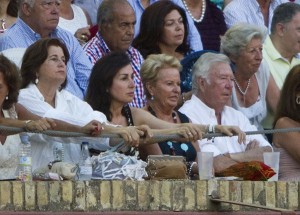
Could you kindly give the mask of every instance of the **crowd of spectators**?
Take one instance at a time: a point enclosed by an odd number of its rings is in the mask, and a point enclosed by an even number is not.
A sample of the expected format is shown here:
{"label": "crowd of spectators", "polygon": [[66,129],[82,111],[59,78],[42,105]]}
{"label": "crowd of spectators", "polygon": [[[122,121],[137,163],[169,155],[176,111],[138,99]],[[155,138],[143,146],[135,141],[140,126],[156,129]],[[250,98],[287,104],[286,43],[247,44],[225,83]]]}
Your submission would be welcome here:
{"label": "crowd of spectators", "polygon": [[[286,0],[218,0],[62,0],[2,0],[0,5],[0,83],[5,87],[0,89],[1,123],[31,130],[55,129],[69,131],[81,131],[87,134],[96,136],[103,132],[119,133],[130,146],[124,153],[133,154],[138,149],[141,159],[146,159],[148,155],[159,154],[182,155],[189,161],[197,161],[197,151],[214,152],[214,167],[216,173],[224,170],[237,163],[256,160],[263,161],[263,153],[272,151],[272,144],[284,157],[282,165],[287,167],[287,171],[281,172],[280,179],[289,180],[289,170],[300,169],[297,141],[298,134],[274,134],[274,142],[272,136],[254,135],[245,137],[244,131],[252,131],[275,128],[298,127],[300,122],[296,113],[300,111],[299,79],[300,27],[300,4]],[[34,168],[45,165],[53,160],[51,142],[43,135],[32,135]],[[139,146],[139,138],[150,137],[154,134],[170,134],[181,134],[184,139],[180,142],[169,141]],[[79,156],[80,148],[71,137],[64,146],[66,154],[66,161],[75,163]],[[20,142],[17,135],[11,136],[0,136],[1,143],[0,154],[18,147],[10,142]],[[203,134],[212,129],[232,137],[220,137],[210,140],[202,138]],[[10,175],[16,164],[6,167],[13,157],[4,157],[0,170],[5,169]],[[184,77],[180,73],[182,63],[190,59],[190,56],[198,56],[184,72]],[[104,139],[101,143],[108,148],[116,143]],[[182,91],[180,83],[191,86],[191,89]],[[17,60],[11,53],[17,52],[21,54]],[[284,107],[286,99],[289,108]],[[21,75],[21,81],[17,74],[18,70]],[[294,174],[293,179],[300,177]]]}

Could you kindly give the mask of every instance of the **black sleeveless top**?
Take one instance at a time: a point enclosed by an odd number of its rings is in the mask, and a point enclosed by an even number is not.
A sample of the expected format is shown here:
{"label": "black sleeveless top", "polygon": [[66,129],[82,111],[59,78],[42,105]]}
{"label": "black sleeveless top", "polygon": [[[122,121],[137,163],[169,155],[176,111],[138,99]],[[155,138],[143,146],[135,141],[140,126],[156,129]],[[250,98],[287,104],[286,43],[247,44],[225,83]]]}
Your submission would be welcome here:
{"label": "black sleeveless top", "polygon": [[[191,142],[187,142],[169,141],[164,141],[166,142],[162,142],[158,143],[163,154],[172,155],[184,156],[185,157],[187,162],[194,161],[195,161],[197,154],[196,150]],[[189,120],[187,116],[177,111],[176,112],[180,119],[181,123],[189,123]],[[152,115],[156,116],[155,112],[153,111],[151,107],[150,106],[149,112],[153,114]]]}

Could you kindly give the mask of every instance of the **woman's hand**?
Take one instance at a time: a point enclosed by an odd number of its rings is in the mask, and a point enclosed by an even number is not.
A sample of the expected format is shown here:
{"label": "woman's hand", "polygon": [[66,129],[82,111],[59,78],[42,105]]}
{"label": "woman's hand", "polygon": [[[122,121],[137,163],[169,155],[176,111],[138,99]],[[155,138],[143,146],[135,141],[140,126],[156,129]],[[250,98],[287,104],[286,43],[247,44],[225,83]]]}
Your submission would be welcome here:
{"label": "woman's hand", "polygon": [[56,126],[56,122],[55,124],[54,120],[47,118],[41,118],[37,120],[29,120],[25,122],[24,130],[25,129],[27,131],[44,131],[50,129],[54,129]]}
{"label": "woman's hand", "polygon": [[103,128],[101,123],[99,121],[93,120],[81,128],[82,132],[94,136],[100,135],[101,132]]}
{"label": "woman's hand", "polygon": [[178,134],[182,135],[183,137],[189,141],[194,141],[201,140],[203,136],[204,132],[201,129],[201,127],[195,124],[189,123],[183,123],[179,128]]}
{"label": "woman's hand", "polygon": [[235,126],[218,125],[215,126],[216,132],[220,132],[229,136],[237,135],[238,137],[238,141],[241,145],[241,143],[245,143],[246,141],[246,136],[245,132],[242,131],[239,127]]}
{"label": "woman's hand", "polygon": [[144,132],[140,126],[139,127],[139,128],[135,126],[129,126],[127,127],[117,127],[118,131],[116,132],[119,133],[122,137],[126,143],[127,144],[133,147],[137,147],[139,146],[140,138],[141,136],[142,138],[145,134],[145,130]]}
{"label": "woman's hand", "polygon": [[143,132],[145,134],[142,136],[144,140],[143,142],[145,143],[146,142],[153,137],[153,132],[151,128],[147,125],[141,125],[139,126],[135,126],[135,128]]}

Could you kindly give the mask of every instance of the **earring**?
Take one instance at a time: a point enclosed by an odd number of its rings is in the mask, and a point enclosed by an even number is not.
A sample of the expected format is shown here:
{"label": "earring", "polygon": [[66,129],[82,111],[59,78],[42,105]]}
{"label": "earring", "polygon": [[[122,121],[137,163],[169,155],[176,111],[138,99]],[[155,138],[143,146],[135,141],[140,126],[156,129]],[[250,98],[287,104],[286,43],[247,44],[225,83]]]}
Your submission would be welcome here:
{"label": "earring", "polygon": [[5,98],[5,100],[8,100],[8,94]]}
{"label": "earring", "polygon": [[151,93],[151,98],[150,98],[153,102],[154,98],[154,97]]}
{"label": "earring", "polygon": [[296,102],[299,106],[300,104],[300,96],[297,96],[296,98]]}
{"label": "earring", "polygon": [[39,80],[37,77],[35,80],[35,84],[38,84]]}

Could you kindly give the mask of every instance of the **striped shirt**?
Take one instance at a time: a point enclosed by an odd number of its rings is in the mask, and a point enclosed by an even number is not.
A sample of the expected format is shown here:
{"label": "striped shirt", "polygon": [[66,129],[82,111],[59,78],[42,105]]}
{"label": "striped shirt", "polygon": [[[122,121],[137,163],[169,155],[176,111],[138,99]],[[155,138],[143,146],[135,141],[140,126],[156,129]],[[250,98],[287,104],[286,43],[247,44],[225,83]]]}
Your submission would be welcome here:
{"label": "striped shirt", "polygon": [[[131,65],[133,70],[135,87],[135,93],[133,101],[130,104],[130,106],[140,108],[145,106],[146,100],[144,95],[144,91],[143,84],[141,80],[140,72],[140,68],[143,61],[143,57],[142,56],[138,50],[130,46],[128,50],[126,52],[128,55],[131,61]],[[109,48],[102,37],[98,31],[97,34],[89,41],[85,44],[84,49],[91,63],[94,64],[100,59],[104,56],[109,54],[111,52]]]}
{"label": "striped shirt", "polygon": [[225,20],[228,28],[229,28],[235,24],[239,23],[243,23],[256,24],[262,27],[264,26],[268,28],[269,30],[270,31],[273,14],[274,11],[277,6],[283,3],[288,2],[288,0],[272,0],[270,4],[269,9],[268,26],[265,26],[264,19],[264,18],[257,0],[233,0],[223,9]]}
{"label": "striped shirt", "polygon": [[[69,32],[57,27],[48,37],[54,38],[58,38],[62,40],[66,45],[68,49],[70,55],[70,59],[67,65],[67,83],[66,90],[79,98],[83,99],[84,95],[86,92],[88,84],[88,80],[91,72],[92,65],[88,59],[79,43],[75,37]],[[22,19],[18,18],[15,24],[3,34],[0,38],[0,51],[12,48],[26,48],[41,38],[40,34],[33,31]]]}

